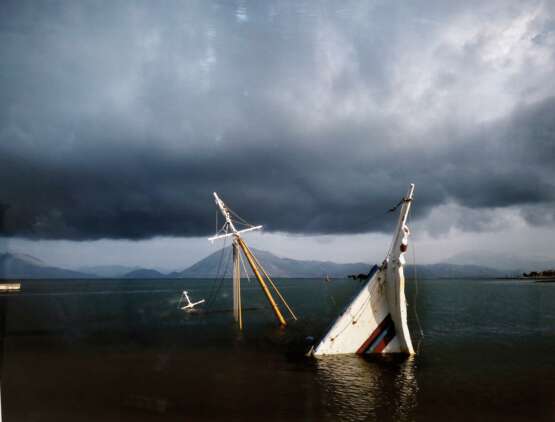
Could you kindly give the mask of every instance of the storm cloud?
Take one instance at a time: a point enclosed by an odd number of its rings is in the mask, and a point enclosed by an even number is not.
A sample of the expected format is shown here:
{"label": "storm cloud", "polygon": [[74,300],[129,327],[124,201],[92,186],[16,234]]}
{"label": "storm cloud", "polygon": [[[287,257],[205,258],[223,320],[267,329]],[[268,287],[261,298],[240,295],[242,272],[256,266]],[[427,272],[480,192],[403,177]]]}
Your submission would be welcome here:
{"label": "storm cloud", "polygon": [[471,217],[463,226],[487,231],[492,209],[516,207],[530,224],[554,224],[555,200],[555,14],[551,2],[417,2],[394,5],[389,2],[234,2],[16,2],[3,4],[0,14],[0,91],[0,198],[4,211],[3,235],[50,239],[149,238],[155,236],[198,236],[214,232],[214,206],[211,193],[217,190],[231,207],[252,223],[264,224],[267,230],[305,234],[357,233],[390,230],[393,217],[385,212],[401,198],[410,182],[416,183],[416,219],[430,214],[435,208],[452,202],[472,210]]}

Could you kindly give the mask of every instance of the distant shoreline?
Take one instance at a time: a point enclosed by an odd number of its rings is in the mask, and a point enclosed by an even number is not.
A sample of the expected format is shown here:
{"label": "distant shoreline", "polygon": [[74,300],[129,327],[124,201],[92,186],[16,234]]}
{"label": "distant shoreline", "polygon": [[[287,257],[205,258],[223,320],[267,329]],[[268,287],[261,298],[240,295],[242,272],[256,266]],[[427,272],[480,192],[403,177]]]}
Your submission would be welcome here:
{"label": "distant shoreline", "polygon": [[540,282],[555,282],[555,277],[548,276],[544,277],[525,277],[519,276],[521,277],[496,277],[496,279],[501,279],[518,280],[522,280]]}
{"label": "distant shoreline", "polygon": [[[100,277],[78,278],[64,277],[66,278],[42,277],[23,277],[19,278],[20,282],[29,281],[84,281],[88,282],[125,281],[150,281],[154,282],[158,280],[164,281],[206,280],[220,279],[223,277],[208,276],[180,277],[163,277],[143,278],[139,277],[135,278],[121,277]],[[538,278],[526,277],[519,277],[479,276],[449,276],[427,277],[420,277],[415,278],[410,276],[405,279],[410,282],[425,280],[513,280],[555,282],[555,278],[551,277]],[[278,276],[274,279],[293,280],[305,280],[320,279],[324,280],[325,276]],[[13,278],[4,278],[0,277],[0,283],[13,283]],[[346,277],[328,277],[332,280],[346,280],[350,278]],[[227,276],[222,278],[226,280],[231,280],[231,277]],[[350,281],[361,283],[361,281],[355,280]],[[242,277],[242,279],[247,280],[247,277]]]}

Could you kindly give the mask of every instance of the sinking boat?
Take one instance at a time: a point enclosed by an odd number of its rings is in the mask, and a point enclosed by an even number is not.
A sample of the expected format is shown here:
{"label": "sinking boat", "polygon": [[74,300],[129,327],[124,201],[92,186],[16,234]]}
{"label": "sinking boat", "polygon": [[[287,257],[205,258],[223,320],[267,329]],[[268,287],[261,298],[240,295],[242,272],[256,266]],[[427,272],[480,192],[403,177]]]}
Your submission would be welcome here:
{"label": "sinking boat", "polygon": [[408,245],[409,229],[407,225],[407,219],[413,199],[414,184],[411,184],[406,195],[397,206],[401,206],[399,218],[390,248],[381,266],[374,266],[367,275],[367,281],[361,290],[334,323],[331,328],[311,353],[315,356],[346,354],[398,353],[411,355],[415,354],[407,323],[406,299],[404,291],[405,287],[405,280],[403,268],[405,264],[405,255]]}
{"label": "sinking boat", "polygon": [[[262,225],[254,226],[249,224],[230,209],[221,199],[215,191],[213,194],[217,206],[225,219],[225,223],[215,236],[209,238],[208,240],[212,242],[221,239],[232,238],[233,258],[233,311],[235,320],[240,330],[243,330],[243,324],[241,290],[241,266],[245,270],[245,274],[248,278],[248,273],[242,257],[243,255],[257,280],[281,327],[286,327],[287,323],[286,319],[278,302],[273,296],[272,291],[276,294],[279,299],[281,304],[288,312],[293,319],[297,321],[297,317],[291,307],[287,302],[268,273],[261,264],[252,251],[247,245],[242,236],[245,233],[261,229]],[[238,224],[242,224],[246,227],[240,230],[236,229]]]}

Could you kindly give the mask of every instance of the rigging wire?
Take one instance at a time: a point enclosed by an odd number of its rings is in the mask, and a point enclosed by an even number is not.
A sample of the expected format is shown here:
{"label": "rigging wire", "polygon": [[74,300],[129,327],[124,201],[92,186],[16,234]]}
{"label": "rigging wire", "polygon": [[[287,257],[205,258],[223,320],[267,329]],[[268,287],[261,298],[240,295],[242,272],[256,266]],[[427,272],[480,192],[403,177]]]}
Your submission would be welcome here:
{"label": "rigging wire", "polygon": [[[211,309],[217,300],[217,296],[222,287],[223,281],[227,273],[230,259],[232,254],[228,254],[227,258],[224,265],[222,277],[219,276],[222,269],[222,264],[226,250],[227,237],[225,237],[224,242],[218,262],[217,270],[207,303],[207,309]],[[232,214],[235,218],[231,221],[236,225],[241,225],[249,227],[254,227],[231,209],[226,206],[226,208],[230,216],[230,221]],[[222,233],[229,234],[229,224],[227,220],[219,230],[218,228],[219,224],[218,217],[219,212],[216,209],[216,236]],[[250,283],[250,278],[240,254],[239,255],[240,261],[245,271],[245,275]],[[220,279],[216,288],[216,282],[219,277]]]}
{"label": "rigging wire", "polygon": [[232,253],[229,253],[226,262],[224,266],[224,271],[221,278],[218,286],[216,290],[212,299],[212,303],[213,303],[217,300],[217,296],[223,284],[223,282],[227,273],[228,268]]}
{"label": "rigging wire", "polygon": [[[324,285],[325,294],[326,294],[332,303],[335,311],[337,311],[338,307],[337,308],[337,303],[334,297],[330,291],[328,284],[329,284],[327,280],[324,278],[323,277],[322,281]],[[329,276],[326,277],[329,279]]]}
{"label": "rigging wire", "polygon": [[245,227],[246,228],[251,228],[255,226],[245,220],[239,215],[234,211],[225,205],[229,213],[231,219],[231,216],[235,217],[233,221],[235,225],[241,225]]}
{"label": "rigging wire", "polygon": [[376,290],[379,289],[380,284],[380,280],[376,279],[370,286],[369,284],[373,278],[370,279],[365,285],[363,289],[370,288],[370,292],[365,300],[354,314],[350,312],[355,300],[359,297],[360,292],[357,294],[347,309],[343,312],[342,316],[349,311],[349,315],[351,316],[351,320],[335,335],[330,339],[333,340],[343,333],[351,324],[354,324],[358,321],[368,304],[371,304],[372,299],[377,295]]}
{"label": "rigging wire", "polygon": [[[372,292],[368,296],[355,313],[350,312],[351,320],[334,336],[333,336],[332,340],[339,336],[347,329],[349,325],[356,323],[356,322],[374,295],[373,293],[374,287],[377,283],[377,279],[371,287]],[[392,238],[388,247],[387,252],[383,261],[381,262],[385,262],[387,258],[390,254],[392,250],[395,239],[396,238]],[[386,212],[388,214],[393,211],[401,204],[406,201],[404,195],[400,202],[394,207]],[[350,305],[345,312],[352,310]],[[365,286],[366,287],[371,280],[370,278]]]}
{"label": "rigging wire", "polygon": [[253,225],[249,223],[240,216],[234,211],[231,209],[226,205],[226,207],[230,214],[234,216],[238,219],[238,221],[248,226],[253,226]]}
{"label": "rigging wire", "polygon": [[246,276],[248,281],[251,282],[248,272],[243,259],[241,253],[239,253],[239,259],[242,265]]}
{"label": "rigging wire", "polygon": [[[216,292],[215,289],[216,281],[219,276],[224,254],[225,254],[225,250],[227,241],[227,238],[224,238],[223,247],[222,247],[218,263],[217,269],[209,295],[207,302],[207,309],[210,309],[212,307],[215,297]],[[218,289],[219,291],[219,286]]]}
{"label": "rigging wire", "polygon": [[[417,346],[417,352],[419,355],[421,348],[422,342],[424,338],[424,333],[421,324],[417,309],[417,305],[418,289],[419,285],[418,281],[416,263],[415,243],[413,239],[412,245],[413,265],[413,277],[415,285],[415,293],[413,297],[413,309],[419,332],[420,335]],[[409,215],[408,219],[412,221]]]}
{"label": "rigging wire", "polygon": [[292,309],[270,277],[264,268],[260,263],[254,254],[251,255],[253,256],[255,261],[262,270],[262,271],[282,302],[288,310],[292,317],[296,320],[298,320],[297,316],[295,314]]}
{"label": "rigging wire", "polygon": [[[345,326],[334,336],[329,338],[333,341],[334,340],[342,334],[350,325],[355,324],[360,316],[363,312],[366,307],[370,302],[372,296],[368,294],[368,296],[359,308],[355,313],[353,316],[352,312],[349,312],[349,313],[351,317],[351,320],[345,324]],[[345,312],[349,311],[351,310],[351,306],[349,306],[349,307]],[[357,297],[358,299],[358,294]]]}
{"label": "rigging wire", "polygon": [[293,318],[293,319],[298,320],[294,312],[281,293],[268,274],[264,268],[260,263],[257,258],[252,252],[249,247],[245,245],[246,246],[246,250],[253,259],[254,263],[261,269],[263,273],[278,296]]}

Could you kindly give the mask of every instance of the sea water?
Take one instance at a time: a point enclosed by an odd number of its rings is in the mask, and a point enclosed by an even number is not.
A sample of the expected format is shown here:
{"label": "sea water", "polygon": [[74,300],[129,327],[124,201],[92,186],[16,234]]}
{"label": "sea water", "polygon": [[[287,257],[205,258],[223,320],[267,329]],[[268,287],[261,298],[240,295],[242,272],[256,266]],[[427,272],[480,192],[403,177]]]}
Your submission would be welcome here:
{"label": "sea water", "polygon": [[[3,340],[1,382],[3,421],[195,421],[199,420],[338,421],[521,420],[555,421],[555,283],[539,283],[510,280],[430,280],[408,281],[407,290],[409,323],[418,354],[413,358],[393,356],[339,356],[315,359],[303,355],[319,337],[362,285],[356,280],[289,279],[276,281],[300,318],[284,330],[278,326],[255,281],[243,280],[244,331],[238,331],[232,317],[231,280],[50,280],[22,281],[22,292],[1,296]],[[182,290],[187,289],[192,300],[207,299],[197,314],[186,314],[178,308]]]}

